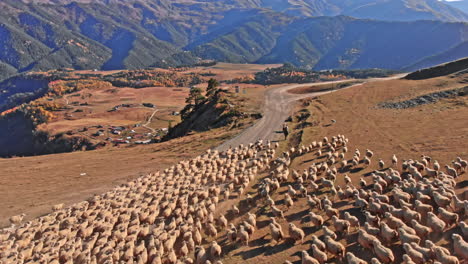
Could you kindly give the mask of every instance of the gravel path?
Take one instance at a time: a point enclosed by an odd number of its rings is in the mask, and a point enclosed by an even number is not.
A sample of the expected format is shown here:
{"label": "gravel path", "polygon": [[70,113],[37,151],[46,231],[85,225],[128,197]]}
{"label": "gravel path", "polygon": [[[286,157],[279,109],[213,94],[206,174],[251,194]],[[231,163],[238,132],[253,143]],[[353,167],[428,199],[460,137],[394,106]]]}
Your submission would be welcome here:
{"label": "gravel path", "polygon": [[222,151],[227,150],[230,146],[235,147],[241,144],[248,144],[260,139],[263,140],[270,140],[274,141],[283,140],[284,137],[282,133],[276,133],[276,131],[281,131],[283,123],[291,113],[295,101],[305,98],[318,96],[336,91],[336,90],[303,94],[292,94],[287,92],[288,90],[300,87],[315,85],[319,85],[331,83],[338,83],[344,81],[337,81],[333,82],[314,83],[287,85],[271,89],[266,92],[264,106],[263,117],[253,126],[248,128],[234,138],[225,142],[216,149]]}
{"label": "gravel path", "polygon": [[[300,99],[319,96],[338,91],[334,90],[301,94],[294,94],[288,93],[288,90],[301,87],[316,85],[320,85],[345,82],[350,80],[341,80],[343,81],[322,82],[318,83],[296,84],[292,84],[273,88],[267,91],[265,97],[265,101],[263,109],[263,117],[252,126],[245,130],[237,136],[225,142],[216,148],[217,150],[222,151],[227,150],[230,146],[235,147],[241,144],[247,144],[252,143],[258,140],[267,140],[276,141],[285,139],[282,133],[276,133],[276,131],[281,131],[283,123],[291,113],[295,102]],[[352,87],[359,86],[371,82],[398,79],[404,76],[404,74],[394,76],[385,78],[377,78],[365,80],[365,82],[343,88],[341,89],[348,89]]]}

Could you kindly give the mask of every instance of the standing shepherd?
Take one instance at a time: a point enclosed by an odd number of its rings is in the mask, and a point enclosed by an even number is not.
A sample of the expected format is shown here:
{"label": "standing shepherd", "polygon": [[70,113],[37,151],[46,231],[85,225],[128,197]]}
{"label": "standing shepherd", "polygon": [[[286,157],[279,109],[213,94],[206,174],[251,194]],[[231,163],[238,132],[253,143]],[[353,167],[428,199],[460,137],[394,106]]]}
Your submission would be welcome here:
{"label": "standing shepherd", "polygon": [[287,125],[288,124],[283,124],[283,133],[285,137],[285,141],[286,140],[289,134],[289,129]]}

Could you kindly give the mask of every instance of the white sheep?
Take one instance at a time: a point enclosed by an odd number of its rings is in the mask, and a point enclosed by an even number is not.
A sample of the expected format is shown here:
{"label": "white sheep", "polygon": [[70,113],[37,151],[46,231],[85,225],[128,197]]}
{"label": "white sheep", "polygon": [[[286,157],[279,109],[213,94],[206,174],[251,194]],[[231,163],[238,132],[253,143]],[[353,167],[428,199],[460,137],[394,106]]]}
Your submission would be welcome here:
{"label": "white sheep", "polygon": [[461,221],[458,225],[460,228],[464,237],[467,238],[468,236],[468,226],[465,222]]}
{"label": "white sheep", "polygon": [[433,231],[438,233],[442,233],[446,226],[446,224],[443,220],[439,219],[436,215],[431,212],[428,212],[427,224]]}
{"label": "white sheep", "polygon": [[324,242],[326,246],[327,251],[333,254],[339,258],[339,259],[343,259],[345,256],[345,248],[341,243],[336,241],[332,238],[331,237],[326,235],[324,238]]}
{"label": "white sheep", "polygon": [[221,248],[216,241],[212,241],[211,243],[210,252],[212,258],[215,259],[220,258],[222,253],[222,249]]}
{"label": "white sheep", "polygon": [[326,252],[321,251],[315,244],[312,244],[311,247],[312,252],[312,256],[322,264],[327,262],[328,259],[327,256]]}
{"label": "white sheep", "polygon": [[431,229],[430,228],[419,223],[417,220],[413,219],[412,221],[411,219],[411,224],[413,228],[416,232],[417,235],[422,239],[423,239],[428,236],[431,231]]}
{"label": "white sheep", "polygon": [[445,264],[459,264],[459,260],[456,257],[446,253],[445,251],[440,248],[435,248],[434,251],[435,251],[436,259],[442,263]]}
{"label": "white sheep", "polygon": [[285,238],[283,237],[285,237],[281,228],[281,226],[278,226],[272,223],[270,223],[269,226],[271,235],[273,240],[277,243],[282,240]]}
{"label": "white sheep", "polygon": [[352,253],[351,252],[347,252],[346,255],[347,263],[350,264],[367,264],[367,262],[357,257]]}
{"label": "white sheep", "polygon": [[308,254],[307,251],[303,250],[301,253],[301,264],[320,264],[320,262],[315,259]]}
{"label": "white sheep", "polygon": [[360,223],[357,217],[350,215],[350,213],[349,212],[345,212],[344,215],[345,220],[346,220],[350,223],[351,227],[353,227],[357,229],[359,229],[360,225]]}
{"label": "white sheep", "polygon": [[460,235],[456,234],[452,234],[453,243],[455,254],[456,254],[460,257],[465,260],[468,260],[468,243],[465,241],[463,239]]}
{"label": "white sheep", "polygon": [[392,251],[388,248],[382,245],[380,241],[376,239],[372,241],[374,251],[378,258],[380,260],[385,263],[390,263],[394,262],[395,258]]}
{"label": "white sheep", "polygon": [[447,210],[441,207],[439,208],[438,209],[439,215],[441,220],[445,222],[447,225],[448,228],[454,224],[458,223],[458,214],[450,212]]}
{"label": "white sheep", "polygon": [[426,263],[426,261],[422,253],[412,248],[410,244],[406,243],[403,243],[403,248],[408,256],[410,256],[412,260],[418,264],[422,264]]}
{"label": "white sheep", "polygon": [[300,241],[302,245],[303,241],[305,234],[303,230],[297,227],[292,223],[289,223],[289,234],[291,238],[295,241],[301,240]]}

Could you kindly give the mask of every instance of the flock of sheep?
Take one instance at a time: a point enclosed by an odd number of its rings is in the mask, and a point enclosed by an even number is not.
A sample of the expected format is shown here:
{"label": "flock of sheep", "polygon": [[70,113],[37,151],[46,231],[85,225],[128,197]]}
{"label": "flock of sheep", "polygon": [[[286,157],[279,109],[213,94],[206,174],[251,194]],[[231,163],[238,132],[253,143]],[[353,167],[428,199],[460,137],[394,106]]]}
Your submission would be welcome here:
{"label": "flock of sheep", "polygon": [[[456,178],[466,176],[467,162],[460,158],[442,169],[438,162],[425,155],[419,160],[404,160],[400,165],[395,154],[388,169],[382,159],[378,161],[379,170],[375,170],[367,181],[363,178],[356,184],[344,173],[348,170],[371,165],[373,154],[369,149],[362,156],[358,149],[348,161],[347,137],[340,135],[278,154],[278,144],[262,141],[221,152],[211,150],[189,161],[183,161],[161,172],[143,176],[110,191],[66,208],[62,205],[53,206],[52,213],[25,223],[22,215],[11,217],[12,226],[0,231],[0,263],[198,263],[220,263],[230,250],[250,247],[251,239],[260,228],[257,224],[259,217],[268,218],[268,237],[272,244],[287,243],[310,243],[310,250],[300,250],[302,263],[369,263],[346,249],[350,246],[339,241],[354,234],[362,250],[372,252],[370,263],[394,263],[397,258],[407,264],[418,263],[462,263],[468,261],[468,226],[463,220],[468,216],[468,201],[455,195]],[[287,212],[302,200],[308,205],[307,212],[300,226],[287,221]],[[310,166],[299,172],[291,168],[293,159],[307,154],[316,156]],[[436,244],[446,230],[453,232],[448,248]],[[353,210],[338,210],[338,202],[351,204]],[[304,227],[314,227],[315,231],[309,239]],[[395,258],[395,245],[403,253],[402,257]]]}

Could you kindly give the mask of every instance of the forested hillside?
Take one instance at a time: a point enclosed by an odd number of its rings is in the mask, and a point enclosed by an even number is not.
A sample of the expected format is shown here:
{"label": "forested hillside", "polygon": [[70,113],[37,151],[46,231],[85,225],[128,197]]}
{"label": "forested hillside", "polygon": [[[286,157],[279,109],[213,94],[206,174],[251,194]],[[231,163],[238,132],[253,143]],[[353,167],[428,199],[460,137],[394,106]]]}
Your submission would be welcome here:
{"label": "forested hillside", "polygon": [[[228,62],[251,62],[291,63],[300,66],[318,69],[339,68],[349,69],[375,67],[397,69],[413,65],[435,54],[450,52],[450,59],[457,59],[468,55],[463,49],[450,50],[468,40],[468,23],[446,21],[466,21],[466,14],[441,2],[429,0],[407,1],[374,1],[371,6],[368,1],[306,0],[296,1],[224,0],[220,1],[156,0],[127,1],[117,0],[79,1],[57,0],[31,0],[27,1],[5,0],[0,2],[0,80],[30,70],[45,70],[61,68],[113,70],[122,68],[133,69],[161,66],[191,65],[205,58]],[[401,22],[354,19],[348,16],[386,20],[391,18]],[[396,12],[401,16],[384,17]],[[419,19],[431,19],[432,21],[414,21]],[[385,7],[386,12],[375,12]]]}

